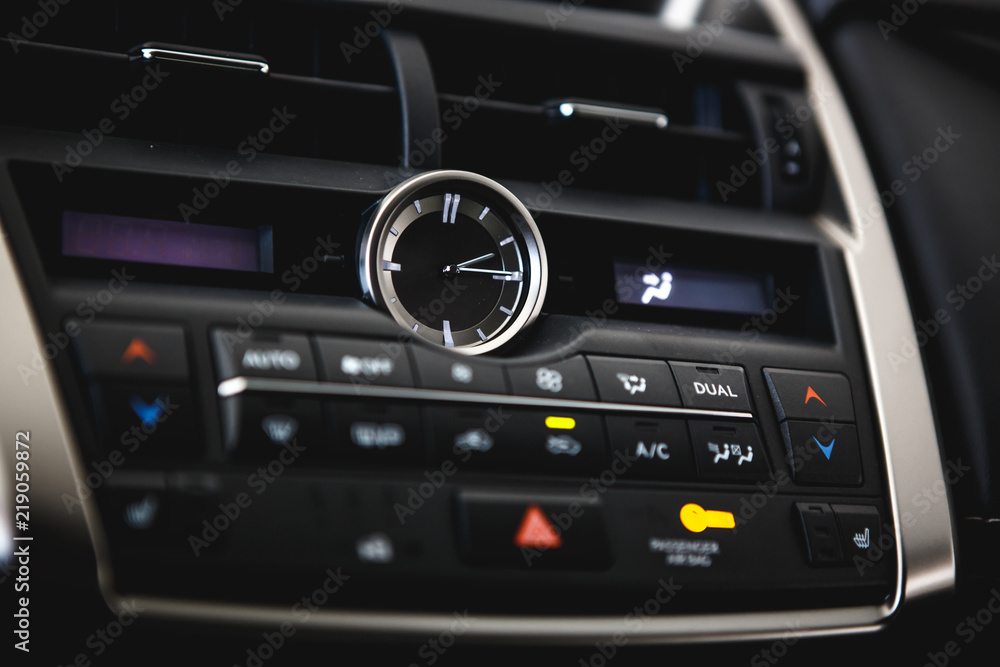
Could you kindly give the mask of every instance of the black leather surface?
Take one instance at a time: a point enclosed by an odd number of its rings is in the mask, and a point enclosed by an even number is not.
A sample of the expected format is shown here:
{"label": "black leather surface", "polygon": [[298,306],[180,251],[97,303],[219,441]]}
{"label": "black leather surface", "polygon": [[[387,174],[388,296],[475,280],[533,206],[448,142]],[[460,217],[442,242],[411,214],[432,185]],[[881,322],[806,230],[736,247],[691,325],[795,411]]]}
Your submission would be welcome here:
{"label": "black leather surface", "polygon": [[[987,74],[994,66],[988,37],[971,37],[948,20],[934,27],[930,11],[919,21],[920,7],[911,22],[891,31],[878,22],[880,15],[870,9],[863,18],[844,19],[826,27],[826,45],[862,134],[881,191],[891,191],[894,182],[901,193],[884,199],[917,323],[918,340],[900,343],[898,363],[909,363],[917,348],[927,363],[945,460],[951,463],[951,486],[960,533],[960,546],[983,567],[1000,570],[996,557],[984,559],[982,552],[1000,523],[986,521],[1000,516],[1000,350],[997,337],[1000,320],[1000,184],[997,180],[1000,143],[1000,93]],[[935,491],[930,490],[924,502],[934,502]]]}

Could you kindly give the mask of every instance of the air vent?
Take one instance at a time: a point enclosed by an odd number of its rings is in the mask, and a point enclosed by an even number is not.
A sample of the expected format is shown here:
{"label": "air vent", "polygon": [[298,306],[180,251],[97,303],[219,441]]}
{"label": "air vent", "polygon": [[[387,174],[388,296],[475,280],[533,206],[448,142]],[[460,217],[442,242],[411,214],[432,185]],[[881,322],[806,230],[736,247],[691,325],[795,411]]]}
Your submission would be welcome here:
{"label": "air vent", "polygon": [[[192,2],[160,3],[154,9],[125,2],[62,4],[54,0],[50,3],[17,2],[3,8],[5,42],[0,49],[0,84],[15,103],[0,108],[1,124],[83,133],[85,137],[111,136],[249,151],[395,165],[402,144],[399,97],[391,64],[379,39],[347,63],[338,44],[354,40],[351,30],[361,20],[355,14],[291,5]],[[152,42],[164,50],[204,52],[268,62],[267,75],[165,60],[141,60],[138,46]]]}
{"label": "air vent", "polygon": [[736,81],[722,69],[702,67],[699,72],[680,71],[670,51],[627,47],[565,36],[558,31],[517,34],[501,31],[449,31],[447,36],[422,34],[435,73],[442,127],[447,136],[443,146],[443,166],[473,170],[498,179],[513,178],[539,183],[548,195],[568,187],[744,205],[759,206],[763,200],[759,172],[733,193],[720,193],[717,183],[728,179],[731,167],[742,163],[756,146],[753,128]]}

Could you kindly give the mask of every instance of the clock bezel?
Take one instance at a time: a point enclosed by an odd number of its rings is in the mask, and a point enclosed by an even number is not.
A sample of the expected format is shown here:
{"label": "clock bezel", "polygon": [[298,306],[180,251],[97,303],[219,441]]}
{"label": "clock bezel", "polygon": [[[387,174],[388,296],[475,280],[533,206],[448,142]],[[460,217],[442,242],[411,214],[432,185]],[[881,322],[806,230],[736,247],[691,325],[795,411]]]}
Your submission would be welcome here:
{"label": "clock bezel", "polygon": [[[541,311],[547,287],[548,271],[545,250],[538,228],[529,211],[510,191],[491,179],[471,172],[456,170],[440,170],[414,176],[395,187],[378,203],[361,236],[359,248],[359,272],[364,298],[389,313],[398,324],[410,333],[439,346],[465,355],[477,355],[495,350],[507,344],[536,320]],[[485,190],[506,208],[502,221],[519,237],[516,241],[523,247],[526,267],[520,298],[513,313],[497,331],[490,334],[486,340],[449,347],[418,329],[411,328],[416,321],[403,305],[386,298],[386,293],[394,293],[390,277],[381,268],[390,229],[397,218],[424,191],[431,190],[427,196],[438,195],[440,187],[449,182],[455,183],[449,190],[464,195],[463,188],[472,190],[471,197],[479,190]],[[441,331],[430,327],[422,327],[435,332]]]}

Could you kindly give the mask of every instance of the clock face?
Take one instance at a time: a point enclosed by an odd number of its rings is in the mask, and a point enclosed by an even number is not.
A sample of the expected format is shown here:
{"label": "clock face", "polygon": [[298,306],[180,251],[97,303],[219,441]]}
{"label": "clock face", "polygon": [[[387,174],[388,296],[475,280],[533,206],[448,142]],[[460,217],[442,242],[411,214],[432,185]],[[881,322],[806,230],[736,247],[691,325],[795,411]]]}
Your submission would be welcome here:
{"label": "clock face", "polygon": [[415,177],[398,186],[383,199],[366,227],[360,250],[361,281],[367,297],[390,312],[400,324],[422,338],[460,352],[475,354],[492,350],[509,341],[538,315],[545,294],[546,276],[544,248],[536,226],[526,208],[505,188],[482,176],[460,171],[435,171]]}

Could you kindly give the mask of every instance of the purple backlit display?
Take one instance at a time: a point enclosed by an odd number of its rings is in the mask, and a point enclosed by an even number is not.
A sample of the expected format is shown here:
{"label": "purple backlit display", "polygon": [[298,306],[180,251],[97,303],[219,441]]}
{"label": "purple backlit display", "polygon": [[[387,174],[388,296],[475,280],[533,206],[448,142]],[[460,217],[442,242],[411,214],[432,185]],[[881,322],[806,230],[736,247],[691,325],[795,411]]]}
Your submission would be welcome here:
{"label": "purple backlit display", "polygon": [[187,223],[112,215],[65,211],[62,218],[62,254],[66,256],[150,263],[168,265],[261,272],[270,272],[273,264],[270,227],[251,229]]}

